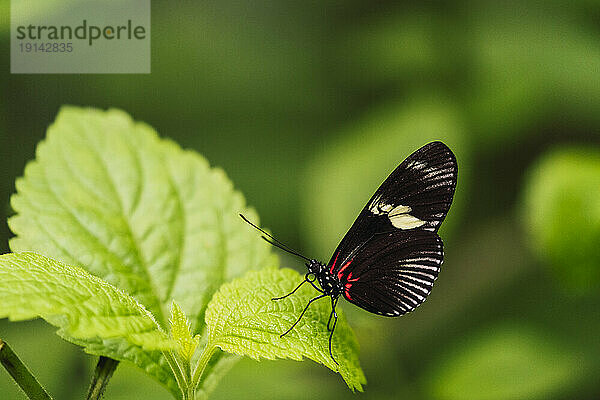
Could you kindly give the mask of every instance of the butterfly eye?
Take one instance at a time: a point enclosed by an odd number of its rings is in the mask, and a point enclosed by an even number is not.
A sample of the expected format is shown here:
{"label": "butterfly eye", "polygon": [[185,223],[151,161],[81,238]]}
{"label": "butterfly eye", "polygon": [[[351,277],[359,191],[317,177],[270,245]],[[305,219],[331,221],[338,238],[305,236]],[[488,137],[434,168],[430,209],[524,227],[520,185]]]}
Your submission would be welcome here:
{"label": "butterfly eye", "polygon": [[305,277],[306,281],[310,282],[314,282],[316,279],[316,275],[312,272],[310,272],[305,275]]}

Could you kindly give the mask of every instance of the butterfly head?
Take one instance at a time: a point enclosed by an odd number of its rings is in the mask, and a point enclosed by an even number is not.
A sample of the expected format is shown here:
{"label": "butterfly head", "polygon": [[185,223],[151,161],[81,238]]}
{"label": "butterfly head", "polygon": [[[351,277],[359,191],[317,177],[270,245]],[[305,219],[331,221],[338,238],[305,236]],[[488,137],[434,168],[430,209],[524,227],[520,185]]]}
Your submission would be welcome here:
{"label": "butterfly head", "polygon": [[306,278],[309,282],[313,282],[317,281],[321,287],[323,294],[335,297],[339,296],[341,294],[343,287],[335,275],[333,275],[326,265],[316,260],[312,259],[306,264],[309,271]]}
{"label": "butterfly head", "polygon": [[317,276],[321,274],[322,274],[325,269],[325,265],[315,259],[311,259],[306,263],[309,273],[311,273]]}

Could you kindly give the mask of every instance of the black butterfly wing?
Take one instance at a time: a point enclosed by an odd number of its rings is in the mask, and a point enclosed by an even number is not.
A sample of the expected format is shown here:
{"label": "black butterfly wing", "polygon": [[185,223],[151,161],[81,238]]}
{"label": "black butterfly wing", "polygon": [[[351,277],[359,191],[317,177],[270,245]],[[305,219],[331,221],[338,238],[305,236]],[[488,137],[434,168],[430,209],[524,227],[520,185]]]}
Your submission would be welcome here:
{"label": "black butterfly wing", "polygon": [[338,277],[344,286],[343,295],[350,302],[370,312],[386,316],[399,316],[410,312],[423,303],[429,294],[438,275],[443,261],[443,242],[436,233],[425,230],[417,230],[411,231],[397,230],[390,233],[376,235],[364,245],[354,258],[345,263],[337,273]]}
{"label": "black butterfly wing", "polygon": [[381,185],[363,209],[333,254],[328,266],[334,274],[351,258],[375,235],[390,232],[424,230],[436,232],[446,216],[451,205],[455,190],[457,179],[458,168],[455,156],[449,148],[441,142],[431,142],[414,152],[397,167]]}

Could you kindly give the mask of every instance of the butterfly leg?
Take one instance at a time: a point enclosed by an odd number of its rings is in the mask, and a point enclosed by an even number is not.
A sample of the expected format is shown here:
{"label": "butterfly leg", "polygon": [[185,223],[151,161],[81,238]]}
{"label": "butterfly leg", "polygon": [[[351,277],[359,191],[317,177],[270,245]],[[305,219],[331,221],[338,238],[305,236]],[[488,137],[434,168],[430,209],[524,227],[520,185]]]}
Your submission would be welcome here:
{"label": "butterfly leg", "polygon": [[[322,290],[315,285],[314,282],[317,279],[314,275],[315,274],[307,273],[304,280],[291,292],[286,295],[279,297],[272,298],[271,300],[274,301],[283,299],[295,293],[303,284],[307,282],[311,284],[315,289],[322,293],[323,293],[323,290]],[[314,279],[310,279],[309,275],[313,275],[313,278]]]}
{"label": "butterfly leg", "polygon": [[340,365],[338,363],[333,356],[332,351],[332,340],[338,317],[336,312],[335,309],[337,304],[338,298],[333,299],[335,298],[332,297],[332,309],[327,326],[327,327],[329,331],[329,326],[331,319],[333,315],[334,319],[333,325],[330,331],[329,342],[329,349],[330,355],[332,359],[336,365]]}
{"label": "butterfly leg", "polygon": [[335,310],[337,303],[338,299],[336,297],[335,301],[333,297],[332,298],[332,310],[329,317],[327,325],[328,332],[329,331],[333,330],[330,327],[330,323],[334,314],[337,319],[337,314],[335,314]]}
{"label": "butterfly leg", "polygon": [[271,300],[274,301],[283,299],[295,293],[303,284],[307,282],[307,280],[305,279],[291,292],[283,296],[279,297],[272,298]]}
{"label": "butterfly leg", "polygon": [[294,323],[287,331],[280,335],[280,337],[283,337],[293,329],[301,319],[307,310],[311,303],[317,300],[326,296],[328,296],[326,294],[323,294],[311,299],[307,304],[302,312],[298,318]]}

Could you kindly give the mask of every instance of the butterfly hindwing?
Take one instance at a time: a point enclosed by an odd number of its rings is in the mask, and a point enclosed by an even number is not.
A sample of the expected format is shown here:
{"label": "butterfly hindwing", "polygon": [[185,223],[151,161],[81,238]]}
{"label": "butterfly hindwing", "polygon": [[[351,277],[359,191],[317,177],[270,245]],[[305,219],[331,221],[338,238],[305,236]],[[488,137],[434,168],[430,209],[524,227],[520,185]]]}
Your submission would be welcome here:
{"label": "butterfly hindwing", "polygon": [[456,185],[458,168],[455,156],[449,148],[441,142],[431,142],[411,154],[385,180],[367,203],[348,232],[344,237],[330,260],[329,265],[334,265],[335,257],[342,262],[334,267],[333,272],[360,251],[362,246],[375,235],[397,231],[407,231],[424,230],[436,232],[446,216],[452,202]]}
{"label": "butterfly hindwing", "polygon": [[443,242],[436,233],[425,230],[407,231],[397,230],[390,233],[376,235],[366,243],[356,255],[339,268],[337,274],[344,286],[343,296],[350,302],[370,312],[387,316],[400,316],[413,310],[427,298],[438,275],[443,261]]}

